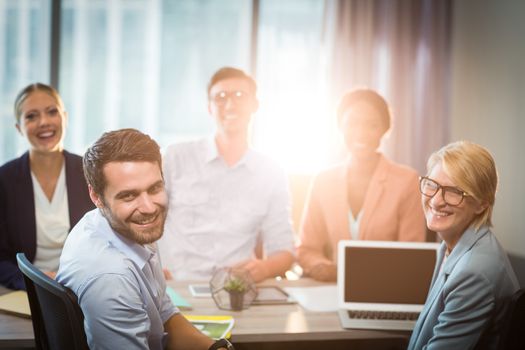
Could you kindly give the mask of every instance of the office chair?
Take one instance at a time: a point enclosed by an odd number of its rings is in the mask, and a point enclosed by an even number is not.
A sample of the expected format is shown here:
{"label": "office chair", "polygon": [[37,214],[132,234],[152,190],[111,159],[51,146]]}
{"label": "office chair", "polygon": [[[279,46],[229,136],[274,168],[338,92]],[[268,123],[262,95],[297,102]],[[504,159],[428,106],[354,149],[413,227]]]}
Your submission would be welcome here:
{"label": "office chair", "polygon": [[87,342],[83,324],[84,316],[78,304],[76,295],[69,289],[61,285],[47,276],[29,262],[23,253],[18,253],[16,256],[19,267],[23,274],[29,301],[35,338],[36,348],[40,350],[78,350],[89,349]]}
{"label": "office chair", "polygon": [[512,296],[500,337],[498,348],[500,350],[521,350],[525,349],[525,289],[520,289]]}

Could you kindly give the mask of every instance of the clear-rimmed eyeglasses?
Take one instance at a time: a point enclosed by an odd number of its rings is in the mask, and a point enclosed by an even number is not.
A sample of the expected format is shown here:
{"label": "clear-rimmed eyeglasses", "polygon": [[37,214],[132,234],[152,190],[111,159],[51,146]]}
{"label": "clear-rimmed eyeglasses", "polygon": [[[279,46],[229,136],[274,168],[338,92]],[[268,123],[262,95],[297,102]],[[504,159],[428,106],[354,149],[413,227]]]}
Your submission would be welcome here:
{"label": "clear-rimmed eyeglasses", "polygon": [[464,198],[470,196],[469,194],[460,189],[456,187],[450,186],[443,186],[431,179],[425,176],[422,176],[419,178],[420,182],[420,192],[425,196],[431,198],[435,196],[440,189],[443,201],[447,204],[451,206],[457,206],[461,204]]}
{"label": "clear-rimmed eyeglasses", "polygon": [[249,99],[250,95],[247,93],[241,90],[237,90],[233,91],[220,91],[213,96],[212,97],[213,102],[219,107],[221,107],[225,105],[229,98],[233,103],[238,104],[240,104],[245,102]]}

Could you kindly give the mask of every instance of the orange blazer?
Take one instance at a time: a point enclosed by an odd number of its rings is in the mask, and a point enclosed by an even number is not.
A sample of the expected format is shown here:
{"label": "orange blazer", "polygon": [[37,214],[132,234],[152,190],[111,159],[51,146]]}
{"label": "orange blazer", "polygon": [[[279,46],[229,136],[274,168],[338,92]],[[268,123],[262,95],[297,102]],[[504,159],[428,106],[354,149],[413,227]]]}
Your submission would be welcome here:
{"label": "orange blazer", "polygon": [[[363,212],[359,226],[359,240],[412,241],[424,241],[426,237],[426,227],[419,189],[417,173],[414,169],[392,162],[382,154],[368,188],[362,209]],[[307,274],[310,268],[320,263],[337,263],[337,245],[339,241],[351,239],[349,220],[349,206],[347,200],[346,164],[342,164],[324,171],[317,175],[313,182],[308,195],[300,227],[300,240],[297,251],[299,262]]]}

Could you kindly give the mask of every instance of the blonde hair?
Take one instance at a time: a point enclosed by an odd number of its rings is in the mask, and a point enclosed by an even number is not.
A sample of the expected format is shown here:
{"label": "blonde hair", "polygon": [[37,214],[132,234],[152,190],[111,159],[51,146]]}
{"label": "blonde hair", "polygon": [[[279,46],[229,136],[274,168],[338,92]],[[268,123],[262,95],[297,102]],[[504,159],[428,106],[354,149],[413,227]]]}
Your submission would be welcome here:
{"label": "blonde hair", "polygon": [[56,89],[51,86],[41,83],[37,82],[29,85],[19,92],[19,93],[15,99],[14,107],[14,111],[17,124],[21,123],[20,122],[22,105],[29,96],[36,91],[40,91],[46,93],[55,99],[56,102],[63,113],[64,109],[64,104],[59,94]]}
{"label": "blonde hair", "polygon": [[485,225],[492,226],[491,219],[494,205],[498,182],[498,177],[494,159],[487,149],[477,144],[467,141],[458,141],[447,145],[431,155],[427,163],[427,169],[429,173],[437,164],[441,163],[445,172],[451,179],[456,184],[475,199],[479,201],[487,203],[487,208],[475,218],[471,224],[476,230]]}

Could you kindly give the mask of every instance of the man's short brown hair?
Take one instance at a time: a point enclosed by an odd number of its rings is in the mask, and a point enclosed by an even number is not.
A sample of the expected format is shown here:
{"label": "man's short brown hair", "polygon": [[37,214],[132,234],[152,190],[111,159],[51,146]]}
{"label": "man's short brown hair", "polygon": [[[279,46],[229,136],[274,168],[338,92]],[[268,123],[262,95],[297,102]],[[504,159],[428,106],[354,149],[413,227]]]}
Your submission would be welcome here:
{"label": "man's short brown hair", "polygon": [[162,171],[162,163],[160,149],[157,143],[149,136],[135,129],[128,128],[104,133],[86,152],[83,158],[83,162],[84,174],[88,184],[92,187],[95,193],[102,197],[106,186],[106,180],[103,171],[105,165],[111,162],[148,162],[157,163]]}
{"label": "man's short brown hair", "polygon": [[217,70],[211,78],[207,86],[208,98],[210,97],[210,92],[213,86],[219,81],[228,79],[233,78],[238,78],[246,80],[249,83],[251,91],[248,92],[252,93],[255,97],[257,90],[257,85],[254,79],[242,70],[236,68],[230,67],[224,67]]}

